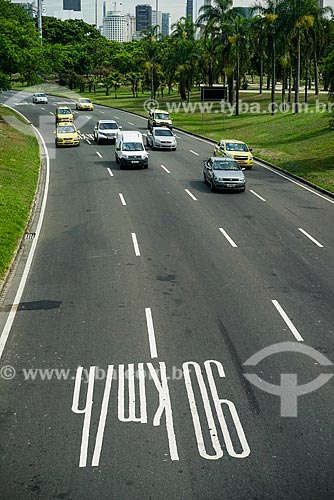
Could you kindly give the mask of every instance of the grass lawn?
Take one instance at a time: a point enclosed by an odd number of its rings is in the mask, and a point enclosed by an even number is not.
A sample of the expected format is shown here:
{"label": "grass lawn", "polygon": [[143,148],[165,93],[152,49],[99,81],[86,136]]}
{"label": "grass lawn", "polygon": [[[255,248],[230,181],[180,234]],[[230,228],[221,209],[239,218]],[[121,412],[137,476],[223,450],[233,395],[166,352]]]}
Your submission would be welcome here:
{"label": "grass lawn", "polygon": [[[323,105],[327,102],[327,95],[323,93],[317,98],[310,90],[308,102],[309,107],[308,111],[293,115],[292,111],[270,115],[270,93],[246,92],[240,91],[240,116],[232,115],[227,107],[223,115],[220,103],[215,103],[210,112],[202,112],[198,109],[194,112],[185,112],[186,106],[178,110],[171,111],[173,122],[175,126],[217,141],[222,138],[237,139],[244,141],[252,148],[255,156],[266,160],[317,185],[334,193],[334,131],[330,130],[328,125],[329,115],[328,111],[320,112],[317,106],[317,101]],[[149,93],[142,94],[137,98],[133,98],[129,89],[123,89],[118,92],[117,100],[112,92],[110,96],[105,96],[101,89],[95,94],[84,93],[84,96],[91,98],[93,102],[134,112],[146,116],[145,103],[150,97]],[[163,99],[161,96],[156,99],[162,109],[170,109],[181,101],[179,97],[175,92],[170,97],[165,93]],[[194,91],[191,97],[191,103],[200,102],[199,92]],[[280,105],[280,94],[276,92],[276,105]],[[248,113],[244,111],[248,105]],[[302,91],[299,99],[303,98]]]}
{"label": "grass lawn", "polygon": [[36,188],[38,179],[40,160],[38,143],[34,135],[24,133],[28,128],[16,114],[7,108],[0,106],[0,282],[9,266],[15,249],[25,229]]}

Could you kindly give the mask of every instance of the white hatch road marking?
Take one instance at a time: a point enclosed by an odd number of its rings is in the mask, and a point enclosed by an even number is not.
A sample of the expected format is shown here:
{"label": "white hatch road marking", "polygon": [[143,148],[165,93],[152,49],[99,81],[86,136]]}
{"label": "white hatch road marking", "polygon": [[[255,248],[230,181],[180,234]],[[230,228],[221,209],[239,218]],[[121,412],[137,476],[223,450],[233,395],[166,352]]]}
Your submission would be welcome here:
{"label": "white hatch road marking", "polygon": [[327,197],[304,185],[299,182],[292,179],[286,175],[283,174],[271,168],[270,167],[259,162],[257,162],[260,166],[284,178],[302,188],[329,202],[333,204],[334,204],[334,200],[331,199]]}
{"label": "white hatch road marking", "polygon": [[147,325],[148,335],[149,339],[150,351],[151,358],[156,358],[158,357],[156,343],[154,329],[153,324],[152,313],[150,308],[145,308],[145,312]]}
{"label": "white hatch road marking", "polygon": [[122,193],[119,193],[119,195],[121,202],[123,206],[126,206],[126,202]]}
{"label": "white hatch road marking", "polygon": [[140,252],[138,243],[137,238],[135,233],[131,233],[131,235],[136,256],[140,256]]}
{"label": "white hatch road marking", "polygon": [[229,242],[230,243],[232,247],[237,248],[237,245],[227,233],[223,228],[219,228],[219,230]]}
{"label": "white hatch road marking", "polygon": [[319,243],[319,242],[303,229],[302,228],[298,228],[299,231],[301,232],[314,243],[318,246],[318,247],[323,248],[323,245]]}
{"label": "white hatch road marking", "polygon": [[85,118],[88,120],[92,119],[91,118],[91,116],[87,116],[86,114]]}
{"label": "white hatch road marking", "polygon": [[162,170],[163,168],[168,174],[172,173],[163,165],[161,165]]}
{"label": "white hatch road marking", "polygon": [[108,167],[107,169],[111,177],[115,176],[114,175],[111,169]]}
{"label": "white hatch road marking", "polygon": [[93,139],[93,134],[87,134],[85,135],[91,139]]}
{"label": "white hatch road marking", "polygon": [[114,118],[119,120],[120,118],[118,116],[114,116]]}
{"label": "white hatch road marking", "polygon": [[97,155],[101,158],[102,158],[102,155],[98,152],[96,152]]}
{"label": "white hatch road marking", "polygon": [[287,325],[290,330],[293,334],[297,341],[301,342],[305,340],[303,338],[300,334],[290,319],[282,308],[277,300],[272,300],[272,302],[275,307]]}
{"label": "white hatch road marking", "polygon": [[91,143],[89,139],[85,139],[87,143],[91,145]]}
{"label": "white hatch road marking", "polygon": [[258,198],[264,202],[266,201],[265,199],[254,191],[250,189],[249,191]]}
{"label": "white hatch road marking", "polygon": [[[32,124],[32,126],[40,138],[45,154],[46,162],[46,173],[44,190],[42,203],[36,229],[36,234],[33,240],[24,269],[12,306],[3,329],[0,335],[0,360],[1,358],[13,324],[16,314],[26,283],[27,279],[32,263],[39,237],[44,217],[48,194],[50,171],[50,162],[48,150],[42,136],[38,130]],[[27,119],[25,116],[20,113],[20,115]]]}
{"label": "white hatch road marking", "polygon": [[187,189],[185,189],[185,191],[194,201],[198,201],[196,197]]}
{"label": "white hatch road marking", "polygon": [[134,126],[135,124],[131,122],[127,122],[129,125]]}
{"label": "white hatch road marking", "polygon": [[200,155],[196,152],[192,150],[189,150],[191,153],[197,156],[198,156]]}

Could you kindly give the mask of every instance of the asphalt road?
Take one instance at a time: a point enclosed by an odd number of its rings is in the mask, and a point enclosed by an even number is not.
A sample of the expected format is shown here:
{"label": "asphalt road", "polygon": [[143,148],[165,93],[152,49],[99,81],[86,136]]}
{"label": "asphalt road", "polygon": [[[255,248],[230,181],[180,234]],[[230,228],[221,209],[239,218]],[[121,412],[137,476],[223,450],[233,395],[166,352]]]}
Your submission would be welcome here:
{"label": "asphalt road", "polygon": [[[179,132],[177,152],[150,151],[148,170],[120,169],[114,160],[114,145],[95,144],[91,137],[95,119],[115,118],[124,129],[146,131],[146,121],[123,112],[96,106],[93,113],[81,112],[74,116],[83,137],[80,148],[54,149],[54,111],[61,98],[50,98],[48,105],[32,105],[27,94],[2,93],[0,99],[22,112],[41,132],[50,154],[50,182],[44,220],[24,290],[1,358],[0,403],[0,500],[62,499],[79,500],[175,499],[180,500],[329,500],[334,498],[334,419],[333,380],[305,388],[306,395],[293,396],[297,389],[334,370],[320,356],[334,360],[334,265],[334,201],[258,163],[247,173],[246,193],[214,193],[203,183],[202,162],[212,154],[213,145]],[[5,326],[33,239],[25,241],[21,263],[5,290],[0,307],[0,325]],[[276,395],[257,388],[244,374],[253,374],[276,387]],[[270,353],[255,366],[244,366],[250,357],[271,346]],[[2,368],[12,366],[15,373]]]}

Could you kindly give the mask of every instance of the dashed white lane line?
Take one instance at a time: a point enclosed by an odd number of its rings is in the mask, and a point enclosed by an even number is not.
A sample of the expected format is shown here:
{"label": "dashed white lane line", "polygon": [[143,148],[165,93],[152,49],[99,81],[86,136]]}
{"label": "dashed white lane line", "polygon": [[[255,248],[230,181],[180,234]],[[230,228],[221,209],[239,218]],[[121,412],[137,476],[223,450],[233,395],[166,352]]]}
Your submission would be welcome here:
{"label": "dashed white lane line", "polygon": [[265,202],[266,200],[261,196],[254,191],[250,189],[249,191],[258,198],[262,201]]}
{"label": "dashed white lane line", "polygon": [[145,312],[147,325],[148,335],[149,339],[150,351],[151,358],[158,358],[154,329],[152,315],[151,309],[149,308],[145,308]]}
{"label": "dashed white lane line", "polygon": [[297,341],[301,342],[305,340],[303,338],[300,334],[294,325],[277,300],[272,300],[272,302],[275,307],[287,325],[290,330],[293,334]]}
{"label": "dashed white lane line", "polygon": [[198,156],[200,155],[196,152],[192,150],[189,150],[191,153],[197,156]]}
{"label": "dashed white lane line", "polygon": [[102,158],[102,155],[98,152],[96,150],[96,154],[101,158]]}
{"label": "dashed white lane line", "polygon": [[91,145],[91,144],[90,140],[86,138],[87,139],[85,139],[87,143]]}
{"label": "dashed white lane line", "polygon": [[41,107],[41,110],[45,110],[45,108]]}
{"label": "dashed white lane line", "polygon": [[298,230],[302,233],[308,238],[315,244],[319,247],[322,248],[323,248],[323,245],[320,243],[308,233],[303,229],[302,228],[298,228]]}
{"label": "dashed white lane line", "polygon": [[114,175],[111,169],[108,167],[107,169],[111,177],[115,176]]}
{"label": "dashed white lane line", "polygon": [[220,233],[221,232],[231,245],[232,247],[237,248],[237,245],[233,240],[227,233],[223,228],[219,228]]}
{"label": "dashed white lane line", "polygon": [[131,122],[127,122],[129,125],[134,126],[135,124]]}
{"label": "dashed white lane line", "polygon": [[49,114],[53,116],[55,114],[53,112],[49,112]]}
{"label": "dashed white lane line", "polygon": [[136,256],[140,256],[140,252],[138,243],[137,238],[135,233],[131,233],[131,235]]}
{"label": "dashed white lane line", "polygon": [[191,190],[185,189],[185,192],[195,201],[197,201],[197,198],[189,191]]}
{"label": "dashed white lane line", "polygon": [[163,165],[161,165],[162,170],[163,168],[168,174],[172,173]]}
{"label": "dashed white lane line", "polygon": [[99,110],[100,113],[103,114],[106,112]]}
{"label": "dashed white lane line", "polygon": [[122,193],[119,193],[119,195],[121,202],[123,206],[126,206],[126,202]]}

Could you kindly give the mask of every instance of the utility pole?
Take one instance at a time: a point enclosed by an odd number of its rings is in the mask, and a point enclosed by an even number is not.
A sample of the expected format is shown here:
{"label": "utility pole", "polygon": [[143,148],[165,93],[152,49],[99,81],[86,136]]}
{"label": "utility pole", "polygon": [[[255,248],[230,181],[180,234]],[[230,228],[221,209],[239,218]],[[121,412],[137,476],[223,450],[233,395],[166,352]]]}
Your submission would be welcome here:
{"label": "utility pole", "polygon": [[[275,115],[275,93],[276,81],[275,60],[276,56],[275,43],[276,34],[275,25],[275,18],[273,19],[272,28],[272,76],[271,107],[271,115]],[[274,16],[276,12],[276,0],[274,0]],[[284,81],[283,84],[284,86]]]}
{"label": "utility pole", "polygon": [[37,6],[38,10],[38,27],[39,37],[42,41],[42,0],[38,0]]}

